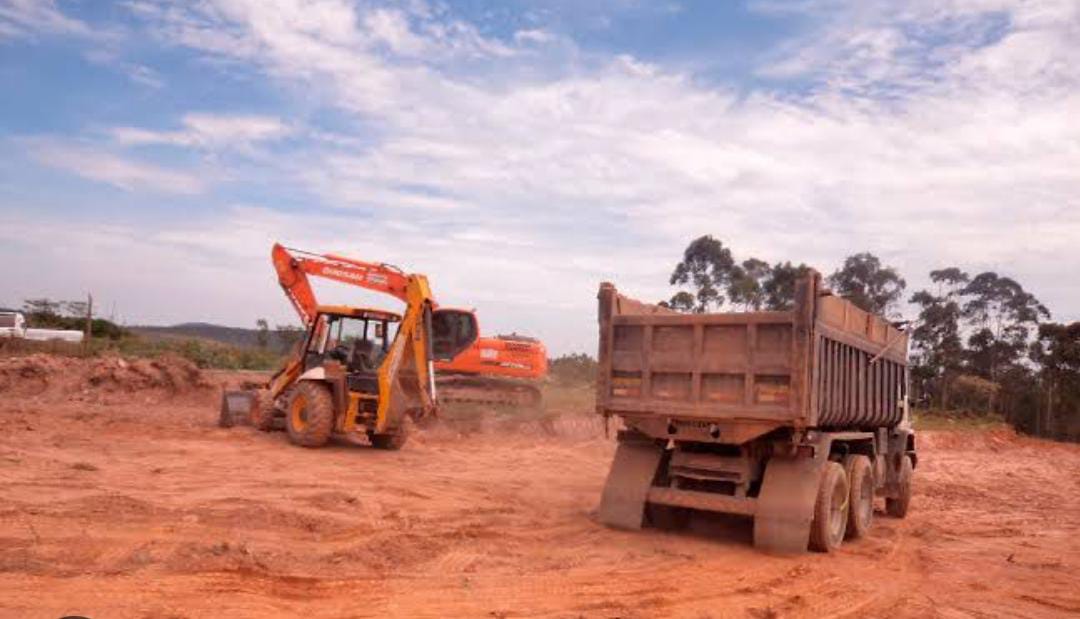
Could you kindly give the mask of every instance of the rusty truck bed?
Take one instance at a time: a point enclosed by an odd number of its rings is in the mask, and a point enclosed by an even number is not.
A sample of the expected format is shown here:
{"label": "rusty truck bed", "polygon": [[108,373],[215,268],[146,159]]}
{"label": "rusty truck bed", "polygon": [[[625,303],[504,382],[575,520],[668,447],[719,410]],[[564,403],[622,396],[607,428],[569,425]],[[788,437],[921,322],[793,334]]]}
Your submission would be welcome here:
{"label": "rusty truck bed", "polygon": [[696,314],[678,313],[664,307],[642,303],[619,294],[611,283],[600,286],[600,341],[597,403],[599,412],[606,415],[620,415],[648,434],[657,435],[662,425],[671,435],[674,422],[724,428],[725,441],[738,443],[778,427],[848,429],[892,426],[900,421],[908,336],[887,322],[820,288],[820,278],[811,278],[799,286],[793,311]]}

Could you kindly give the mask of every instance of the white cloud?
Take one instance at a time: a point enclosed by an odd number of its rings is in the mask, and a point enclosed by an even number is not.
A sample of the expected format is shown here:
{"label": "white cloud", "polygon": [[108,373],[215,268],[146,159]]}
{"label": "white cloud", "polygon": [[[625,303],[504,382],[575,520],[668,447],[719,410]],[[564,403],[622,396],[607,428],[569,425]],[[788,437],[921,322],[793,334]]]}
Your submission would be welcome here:
{"label": "white cloud", "polygon": [[[846,253],[870,247],[910,270],[924,271],[944,261],[1024,266],[1035,238],[1062,240],[1036,221],[1054,214],[1056,226],[1076,226],[1080,213],[1066,210],[1080,193],[1080,125],[1068,120],[1080,106],[1080,47],[1075,4],[1071,0],[911,2],[898,9],[892,2],[805,2],[798,9],[836,14],[811,38],[797,40],[783,50],[792,64],[776,75],[814,74],[817,85],[803,98],[761,90],[743,98],[623,54],[599,64],[578,60],[562,68],[506,74],[520,59],[479,66],[464,80],[439,60],[418,63],[414,55],[433,40],[401,13],[356,15],[347,7],[335,21],[297,26],[286,19],[291,3],[262,4],[258,14],[239,10],[235,0],[220,1],[217,28],[235,34],[242,49],[259,49],[258,58],[244,56],[269,74],[305,89],[320,88],[336,105],[379,127],[382,138],[359,154],[329,151],[317,156],[322,163],[296,172],[332,204],[365,205],[364,197],[450,201],[465,223],[495,235],[525,231],[537,246],[579,252],[586,247],[610,248],[594,267],[620,262],[643,245],[675,254],[683,242],[700,233],[716,233],[741,251],[775,259],[804,259],[830,268]],[[378,54],[363,46],[369,40],[380,40],[390,51]],[[529,45],[534,37],[522,34],[515,43]],[[510,47],[497,59],[517,57]]]}
{"label": "white cloud", "polygon": [[223,115],[190,113],[185,115],[182,120],[184,128],[176,131],[156,131],[133,127],[115,127],[109,132],[115,141],[124,145],[145,145],[160,144],[206,148],[218,147],[239,148],[258,142],[276,140],[286,137],[292,133],[292,129],[276,117],[248,115]]}
{"label": "white cloud", "polygon": [[26,37],[41,33],[66,35],[91,36],[94,31],[85,23],[67,16],[58,9],[55,0],[0,0],[0,39]]}
{"label": "white cloud", "polygon": [[67,171],[87,179],[108,184],[129,191],[144,191],[177,194],[199,194],[205,189],[205,183],[198,175],[169,169],[130,159],[93,147],[62,142],[38,140],[30,144],[31,154],[41,163]]}

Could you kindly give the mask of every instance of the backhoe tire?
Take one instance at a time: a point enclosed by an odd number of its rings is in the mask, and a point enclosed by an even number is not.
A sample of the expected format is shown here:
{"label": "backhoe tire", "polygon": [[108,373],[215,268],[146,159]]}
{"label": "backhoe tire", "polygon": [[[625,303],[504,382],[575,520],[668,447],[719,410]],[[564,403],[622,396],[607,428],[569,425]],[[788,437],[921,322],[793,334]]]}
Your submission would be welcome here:
{"label": "backhoe tire", "polygon": [[873,520],[875,487],[870,459],[864,455],[850,455],[845,460],[845,469],[850,487],[848,519],[846,534],[847,539],[857,539],[867,536],[872,525]]}
{"label": "backhoe tire", "polygon": [[848,518],[849,488],[845,469],[841,464],[831,461],[826,463],[820,481],[811,524],[809,543],[810,550],[821,552],[832,552],[842,544],[845,535]]}
{"label": "backhoe tire", "polygon": [[334,416],[333,399],[329,388],[322,383],[311,381],[304,381],[295,387],[289,401],[286,413],[286,427],[290,441],[299,446],[310,448],[320,447],[328,443],[334,424]]}
{"label": "backhoe tire", "polygon": [[260,389],[256,394],[250,414],[250,421],[252,426],[261,431],[266,432],[273,431],[275,424],[275,403],[268,389]]}
{"label": "backhoe tire", "polygon": [[402,428],[396,432],[383,434],[369,433],[368,437],[373,447],[379,449],[391,451],[400,450],[407,441],[408,435],[406,431]]}
{"label": "backhoe tire", "polygon": [[888,515],[897,518],[903,518],[907,515],[910,505],[912,490],[913,464],[910,457],[906,455],[902,459],[896,498],[886,498],[886,511]]}

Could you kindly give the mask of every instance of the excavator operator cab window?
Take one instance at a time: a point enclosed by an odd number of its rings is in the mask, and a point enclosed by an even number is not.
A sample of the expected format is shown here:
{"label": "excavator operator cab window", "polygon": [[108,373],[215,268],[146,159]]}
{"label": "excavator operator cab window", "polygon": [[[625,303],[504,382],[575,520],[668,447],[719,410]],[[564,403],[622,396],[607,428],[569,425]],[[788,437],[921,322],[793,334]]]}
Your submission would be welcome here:
{"label": "excavator operator cab window", "polygon": [[472,312],[450,309],[436,309],[431,314],[431,337],[432,343],[431,352],[435,360],[451,360],[470,346],[478,338],[478,329],[475,316]]}

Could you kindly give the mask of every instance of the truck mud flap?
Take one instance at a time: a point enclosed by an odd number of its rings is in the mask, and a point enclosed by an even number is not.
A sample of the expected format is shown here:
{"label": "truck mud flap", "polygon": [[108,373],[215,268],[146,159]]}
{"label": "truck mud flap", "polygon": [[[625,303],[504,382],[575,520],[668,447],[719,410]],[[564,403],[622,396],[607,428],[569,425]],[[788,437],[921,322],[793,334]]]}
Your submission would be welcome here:
{"label": "truck mud flap", "polygon": [[641,529],[644,523],[647,496],[663,456],[664,448],[651,441],[628,441],[619,443],[604,487],[599,510],[599,518],[602,523],[613,527],[634,530]]}
{"label": "truck mud flap", "polygon": [[754,520],[754,546],[766,552],[781,554],[803,553],[807,550],[815,503],[824,462],[809,458],[772,458],[767,463],[757,503],[757,509]]}

